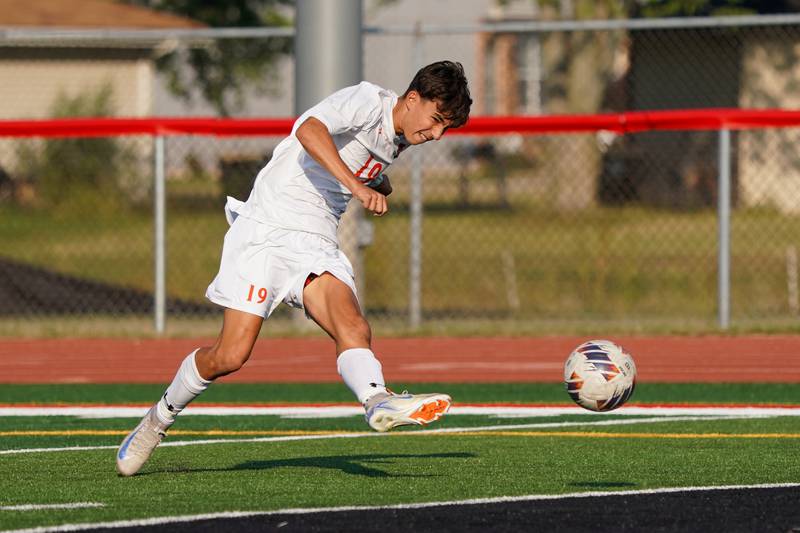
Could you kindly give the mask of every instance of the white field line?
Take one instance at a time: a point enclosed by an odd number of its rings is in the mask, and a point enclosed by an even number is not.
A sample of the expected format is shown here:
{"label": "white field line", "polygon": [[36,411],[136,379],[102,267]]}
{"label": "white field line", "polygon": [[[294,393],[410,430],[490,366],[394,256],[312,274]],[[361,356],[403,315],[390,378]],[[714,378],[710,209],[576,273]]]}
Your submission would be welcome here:
{"label": "white field line", "polygon": [[[160,447],[171,447],[239,443],[257,443],[358,438],[402,436],[422,436],[457,433],[470,433],[488,431],[585,426],[605,426],[684,421],[722,420],[756,418],[769,418],[764,415],[740,415],[732,416],[659,417],[647,418],[602,420],[598,421],[518,424],[432,429],[411,432],[389,433],[364,432],[338,433],[323,435],[299,435],[268,437],[238,438],[228,438],[163,442]],[[0,455],[12,455],[34,453],[101,450],[116,449],[118,445],[105,445],[103,446],[80,446],[49,448],[35,448],[0,450]]]}
{"label": "white field line", "polygon": [[[357,405],[313,406],[189,406],[181,415],[242,416],[279,416],[291,418],[333,418],[363,415],[363,408]],[[800,406],[738,406],[734,407],[716,406],[626,406],[613,412],[614,415],[626,416],[659,415],[681,416],[704,415],[753,415],[776,416],[800,416]],[[0,417],[24,416],[28,417],[41,416],[72,416],[86,418],[140,418],[149,408],[149,406],[42,406],[0,407]],[[450,415],[472,415],[495,416],[505,418],[574,415],[608,416],[608,413],[595,413],[576,406],[557,406],[471,405],[454,405],[449,412]]]}
{"label": "white field line", "polygon": [[0,506],[0,511],[33,511],[42,510],[65,509],[96,508],[105,507],[105,503],[91,502],[76,502],[74,503],[46,504],[26,504],[18,505]]}
{"label": "white field line", "polygon": [[605,498],[695,492],[714,492],[734,490],[754,490],[780,488],[799,488],[800,483],[777,483],[771,484],[736,485],[685,487],[673,487],[638,490],[600,491],[560,494],[541,494],[484,498],[378,506],[347,506],[320,508],[293,508],[270,511],[227,512],[193,515],[170,516],[144,519],[96,523],[66,524],[58,526],[27,529],[8,530],[4,533],[50,533],[109,528],[137,527],[191,522],[204,520],[279,515],[289,514],[295,515],[357,511],[407,510],[433,508],[447,506],[464,506],[488,504],[559,500],[598,497]]}

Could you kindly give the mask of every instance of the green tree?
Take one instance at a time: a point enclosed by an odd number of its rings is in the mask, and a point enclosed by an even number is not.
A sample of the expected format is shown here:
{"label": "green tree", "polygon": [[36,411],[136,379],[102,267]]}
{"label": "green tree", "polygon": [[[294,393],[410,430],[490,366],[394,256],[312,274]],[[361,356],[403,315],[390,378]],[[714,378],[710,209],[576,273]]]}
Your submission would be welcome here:
{"label": "green tree", "polygon": [[[158,69],[167,76],[170,89],[174,94],[191,101],[197,91],[224,117],[242,109],[246,101],[246,90],[253,90],[259,94],[276,94],[280,87],[277,69],[280,59],[292,53],[292,39],[287,36],[261,39],[218,39],[202,45],[186,48],[180,47],[159,57],[156,63]],[[124,0],[129,3],[184,16],[216,28],[255,27],[278,27],[291,25],[292,21],[286,14],[286,8],[294,4],[294,0]]]}
{"label": "green tree", "polygon": [[[602,0],[598,2],[584,2],[580,0],[532,0],[542,8],[554,8],[561,13],[561,18],[581,19],[598,7],[610,12],[617,16],[626,16],[639,18],[744,15],[755,14],[774,14],[800,11],[800,0]],[[499,5],[508,4],[509,0],[496,0]]]}
{"label": "green tree", "polygon": [[631,15],[635,17],[646,17],[650,18],[665,17],[714,16],[759,14],[770,14],[792,12],[800,10],[800,0],[645,0],[641,2],[631,4]]}
{"label": "green tree", "polygon": [[[27,142],[21,144],[18,150],[23,179],[34,184],[39,202],[44,207],[76,206],[88,202],[98,208],[108,207],[115,208],[122,195],[121,178],[133,180],[135,172],[135,155],[123,146],[118,139],[111,137],[68,137],[47,139],[38,144]],[[49,116],[56,118],[113,116],[114,106],[113,92],[110,84],[105,84],[96,89],[72,96],[60,92],[50,108]]]}

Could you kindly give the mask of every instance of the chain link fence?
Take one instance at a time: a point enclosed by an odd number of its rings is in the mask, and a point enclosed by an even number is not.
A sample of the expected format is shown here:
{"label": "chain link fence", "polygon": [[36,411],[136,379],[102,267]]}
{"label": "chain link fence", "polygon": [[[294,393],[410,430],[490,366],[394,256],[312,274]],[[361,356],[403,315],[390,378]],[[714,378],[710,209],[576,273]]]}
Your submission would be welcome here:
{"label": "chain link fence", "polygon": [[[408,151],[389,170],[394,188],[388,216],[359,225],[362,301],[377,330],[446,333],[560,333],[580,331],[707,331],[719,328],[718,210],[719,136],[717,131],[656,131],[619,135],[608,132],[531,134],[511,131],[495,136],[447,136],[435,145]],[[475,101],[473,116],[587,114],[643,110],[724,108],[799,108],[800,20],[788,16],[695,21],[602,21],[594,23],[494,23],[472,28],[368,28],[365,34],[364,77],[401,93],[418,65],[446,58],[464,63]],[[50,331],[101,335],[152,331],[154,304],[154,139],[147,135],[75,138],[1,137],[0,145],[0,334]],[[170,93],[157,59],[170,52],[180,58],[196,47],[213,47],[213,36],[188,32],[182,38],[165,39],[82,35],[65,39],[41,34],[0,40],[0,77],[14,82],[0,86],[0,118],[9,119],[81,116],[211,116],[217,111],[197,98],[190,105]],[[797,251],[800,220],[800,164],[795,151],[797,128],[733,131],[731,142],[731,207],[730,320],[732,327],[750,330],[794,329],[799,316]],[[168,333],[216,333],[220,311],[202,297],[216,271],[226,225],[222,210],[226,194],[245,199],[257,171],[268,159],[280,136],[219,137],[165,136],[166,220],[166,307]],[[275,86],[266,93],[253,87],[234,116],[291,117],[292,59],[287,54],[274,63]],[[283,306],[269,325],[273,332],[298,329],[298,323]],[[292,40],[284,33],[238,39]],[[420,183],[421,217],[416,216],[414,189]]]}

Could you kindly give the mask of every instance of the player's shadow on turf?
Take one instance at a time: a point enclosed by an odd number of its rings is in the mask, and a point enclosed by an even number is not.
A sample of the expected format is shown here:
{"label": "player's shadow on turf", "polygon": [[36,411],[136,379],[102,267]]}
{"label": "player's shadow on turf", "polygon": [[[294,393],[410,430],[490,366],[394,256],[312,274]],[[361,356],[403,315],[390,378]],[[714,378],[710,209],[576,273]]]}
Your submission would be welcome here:
{"label": "player's shadow on turf", "polygon": [[569,483],[570,486],[578,487],[583,488],[612,488],[633,487],[638,485],[636,483],[617,481],[577,481]]}
{"label": "player's shadow on turf", "polygon": [[371,477],[433,477],[433,475],[393,474],[367,465],[393,464],[395,459],[426,459],[449,458],[470,458],[476,455],[469,453],[437,453],[435,454],[400,454],[331,456],[288,459],[265,461],[250,461],[236,466],[231,470],[258,470],[289,467],[307,467],[339,470],[347,474]]}
{"label": "player's shadow on turf", "polygon": [[434,474],[417,475],[413,474],[393,474],[373,467],[370,465],[392,464],[398,459],[430,459],[469,458],[476,457],[471,453],[435,453],[433,454],[396,454],[324,456],[320,457],[308,457],[262,461],[248,461],[229,468],[209,469],[187,469],[178,471],[185,473],[232,471],[249,470],[265,470],[296,467],[309,468],[317,468],[337,470],[347,474],[378,478],[383,477],[434,477]]}

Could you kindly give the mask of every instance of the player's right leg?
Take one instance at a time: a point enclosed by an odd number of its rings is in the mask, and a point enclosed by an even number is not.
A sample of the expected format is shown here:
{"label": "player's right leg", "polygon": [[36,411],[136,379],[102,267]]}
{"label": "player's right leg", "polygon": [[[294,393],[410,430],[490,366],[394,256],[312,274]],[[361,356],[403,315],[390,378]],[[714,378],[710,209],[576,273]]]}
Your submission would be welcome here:
{"label": "player's right leg", "polygon": [[371,330],[361,311],[352,286],[330,273],[324,273],[306,285],[303,291],[303,303],[309,315],[336,343],[338,370],[344,381],[364,406],[368,424],[377,431],[383,432],[401,425],[423,425],[436,421],[448,411],[452,402],[450,396],[443,394],[395,394],[385,388],[381,365],[371,350]]}
{"label": "player's right leg", "polygon": [[163,438],[179,413],[193,400],[206,389],[215,378],[237,371],[247,361],[258,336],[263,320],[261,316],[233,309],[226,309],[222,329],[213,346],[198,349],[187,356],[181,364],[175,377],[160,400],[150,409],[138,425],[126,436],[118,450],[116,462],[118,472],[124,476],[131,476],[138,472],[150,457]]}

